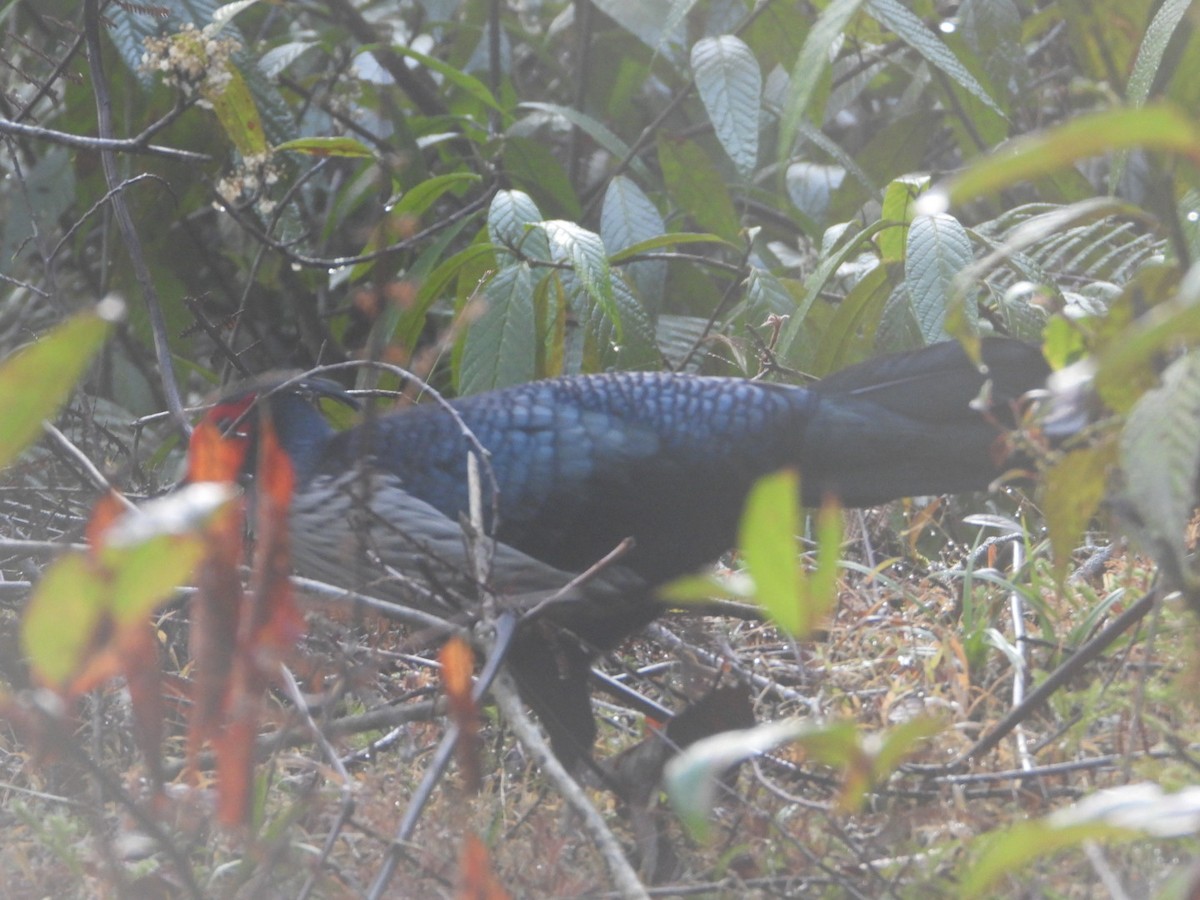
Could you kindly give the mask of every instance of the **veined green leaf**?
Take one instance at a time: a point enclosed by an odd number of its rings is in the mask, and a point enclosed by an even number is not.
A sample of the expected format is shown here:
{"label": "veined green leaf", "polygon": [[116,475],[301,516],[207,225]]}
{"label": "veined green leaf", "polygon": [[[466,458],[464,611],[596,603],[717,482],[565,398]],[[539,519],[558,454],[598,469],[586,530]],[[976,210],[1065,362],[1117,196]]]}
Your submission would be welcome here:
{"label": "veined green leaf", "polygon": [[758,156],[759,115],[761,106],[762,78],[758,63],[751,49],[738,37],[727,34],[699,39],[691,50],[691,62],[698,92],[720,143],[742,177],[747,178],[753,172]]}

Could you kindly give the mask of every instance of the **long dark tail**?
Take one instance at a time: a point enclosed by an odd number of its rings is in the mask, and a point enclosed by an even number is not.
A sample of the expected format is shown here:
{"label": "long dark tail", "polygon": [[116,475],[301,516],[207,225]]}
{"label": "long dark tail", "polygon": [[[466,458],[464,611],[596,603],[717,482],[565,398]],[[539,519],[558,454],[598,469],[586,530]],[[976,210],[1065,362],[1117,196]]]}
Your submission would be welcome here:
{"label": "long dark tail", "polygon": [[[867,506],[904,496],[981,490],[1013,464],[1005,459],[1004,431],[1013,425],[1013,406],[1023,394],[1043,386],[1050,370],[1037,348],[1014,340],[988,339],[983,342],[984,373],[977,369],[956,342],[946,342],[913,352],[875,359],[839,372],[813,386],[822,403],[806,431],[802,461],[806,502],[816,502],[832,490],[848,506]],[[987,401],[986,409],[976,408],[981,397]]]}

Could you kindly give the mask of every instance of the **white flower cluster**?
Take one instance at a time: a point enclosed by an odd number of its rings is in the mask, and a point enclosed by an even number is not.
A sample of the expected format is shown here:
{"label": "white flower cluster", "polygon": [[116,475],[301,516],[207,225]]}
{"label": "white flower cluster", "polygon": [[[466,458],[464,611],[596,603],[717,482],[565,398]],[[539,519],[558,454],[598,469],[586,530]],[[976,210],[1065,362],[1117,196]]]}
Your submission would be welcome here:
{"label": "white flower cluster", "polygon": [[236,205],[253,202],[258,213],[264,217],[269,216],[274,209],[275,203],[267,197],[267,190],[279,181],[280,173],[276,166],[271,151],[243,158],[237,168],[218,182],[216,189],[224,201],[231,205]]}
{"label": "white flower cluster", "polygon": [[207,97],[221,94],[233,77],[230,60],[233,54],[241,47],[236,38],[219,36],[219,27],[212,23],[199,30],[194,24],[188,23],[176,34],[163,37],[148,37],[143,41],[147,51],[142,56],[141,67],[144,72],[161,72],[168,83],[173,84],[189,96],[197,92]]}

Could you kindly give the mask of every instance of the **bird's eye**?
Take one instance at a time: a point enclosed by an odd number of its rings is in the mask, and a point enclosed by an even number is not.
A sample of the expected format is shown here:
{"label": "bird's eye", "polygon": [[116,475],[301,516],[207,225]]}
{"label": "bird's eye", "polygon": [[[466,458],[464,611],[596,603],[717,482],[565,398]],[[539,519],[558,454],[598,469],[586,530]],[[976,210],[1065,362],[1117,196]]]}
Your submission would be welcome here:
{"label": "bird's eye", "polygon": [[246,417],[229,414],[222,414],[215,417],[212,421],[221,436],[227,439],[249,439],[251,435]]}

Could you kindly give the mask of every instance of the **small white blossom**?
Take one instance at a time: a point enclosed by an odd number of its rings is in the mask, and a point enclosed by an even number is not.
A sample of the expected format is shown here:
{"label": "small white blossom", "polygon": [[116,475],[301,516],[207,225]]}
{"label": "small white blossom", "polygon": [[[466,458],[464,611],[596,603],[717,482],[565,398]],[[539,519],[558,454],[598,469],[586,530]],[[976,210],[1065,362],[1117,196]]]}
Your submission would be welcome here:
{"label": "small white blossom", "polygon": [[267,151],[263,153],[244,157],[235,170],[220,180],[217,185],[217,192],[228,205],[253,205],[258,213],[266,218],[275,210],[276,203],[266,196],[266,190],[280,180],[280,173],[271,152]]}
{"label": "small white blossom", "polygon": [[190,97],[199,92],[208,98],[223,93],[233,79],[232,56],[241,46],[235,38],[219,36],[214,26],[210,25],[201,30],[189,23],[176,34],[163,37],[147,37],[144,42],[146,49],[141,62],[142,71],[161,72],[168,83],[177,87]]}

